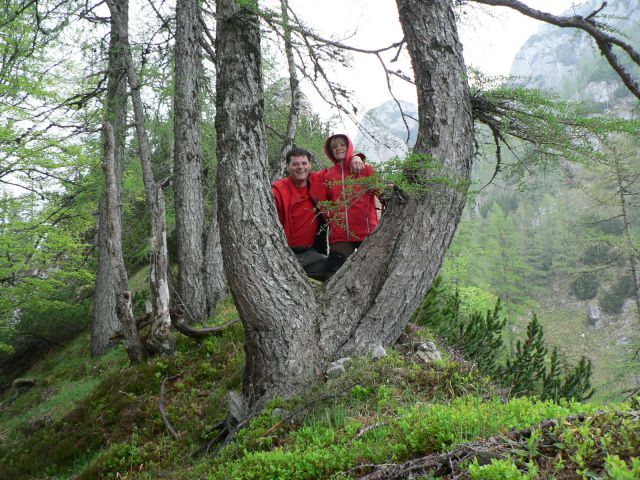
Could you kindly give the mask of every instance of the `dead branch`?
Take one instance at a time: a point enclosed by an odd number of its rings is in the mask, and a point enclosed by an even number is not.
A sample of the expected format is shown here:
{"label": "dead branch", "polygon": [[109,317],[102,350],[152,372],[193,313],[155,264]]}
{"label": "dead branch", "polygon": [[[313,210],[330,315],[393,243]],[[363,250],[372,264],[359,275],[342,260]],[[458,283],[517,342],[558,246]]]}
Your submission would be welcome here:
{"label": "dead branch", "polygon": [[180,434],[174,429],[172,425],[168,419],[164,405],[164,401],[165,385],[167,381],[172,381],[182,376],[182,374],[178,374],[173,376],[164,378],[161,384],[160,390],[159,405],[159,409],[164,423],[167,429],[173,436],[176,440],[180,438]]}
{"label": "dead branch", "polygon": [[219,336],[229,327],[239,322],[241,320],[238,318],[219,326],[198,329],[194,329],[185,322],[181,312],[174,310],[171,316],[174,327],[181,333],[192,338],[201,339],[210,336]]}

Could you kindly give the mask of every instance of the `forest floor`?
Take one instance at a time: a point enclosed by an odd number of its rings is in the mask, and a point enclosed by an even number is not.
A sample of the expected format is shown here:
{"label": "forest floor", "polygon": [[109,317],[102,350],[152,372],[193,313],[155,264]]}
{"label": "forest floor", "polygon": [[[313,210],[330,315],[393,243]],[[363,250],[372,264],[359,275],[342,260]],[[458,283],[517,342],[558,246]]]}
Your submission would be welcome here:
{"label": "forest floor", "polygon": [[[36,385],[22,392],[10,389],[0,400],[0,479],[201,479],[426,478],[640,478],[640,425],[635,405],[560,402],[541,402],[531,398],[512,398],[443,346],[441,361],[425,363],[413,354],[390,350],[386,357],[376,360],[365,358],[353,359],[344,375],[309,389],[303,395],[287,400],[275,400],[230,436],[216,429],[228,415],[226,396],[230,390],[240,390],[244,357],[242,326],[236,323],[220,337],[210,337],[198,342],[182,336],[174,356],[150,359],[131,367],[121,346],[99,359],[89,359],[89,335],[84,335],[38,362],[24,378],[33,378]],[[212,324],[223,324],[237,314],[229,302],[222,307]],[[434,340],[426,329],[416,331],[414,341]],[[171,432],[161,414],[160,404],[164,407]]]}

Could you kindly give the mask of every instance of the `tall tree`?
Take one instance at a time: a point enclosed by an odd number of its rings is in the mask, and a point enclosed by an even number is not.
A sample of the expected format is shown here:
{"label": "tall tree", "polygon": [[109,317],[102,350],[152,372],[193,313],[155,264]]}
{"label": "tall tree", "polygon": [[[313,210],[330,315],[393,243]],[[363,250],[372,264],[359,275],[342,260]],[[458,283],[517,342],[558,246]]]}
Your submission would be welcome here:
{"label": "tall tree", "polygon": [[199,4],[197,0],[178,0],[176,7],[174,132],[175,200],[176,226],[178,249],[179,283],[179,301],[185,310],[186,316],[191,322],[204,320],[207,315],[207,298],[204,279],[204,258],[205,218],[202,164],[200,146],[200,99],[199,76],[201,72],[200,60],[198,8]]}
{"label": "tall tree", "polygon": [[105,199],[108,215],[108,231],[107,246],[110,262],[114,272],[115,279],[116,311],[123,328],[126,349],[132,363],[139,363],[143,357],[143,348],[139,338],[132,305],[132,295],[128,285],[128,277],[125,266],[122,249],[122,231],[121,216],[117,214],[118,191],[115,172],[115,163],[114,150],[115,142],[112,128],[109,123],[105,122],[104,128],[107,139],[107,147],[104,153],[103,164],[105,179]]}
{"label": "tall tree", "polygon": [[[115,210],[114,214],[119,217],[119,223],[122,217],[122,187],[125,158],[126,118],[127,113],[126,66],[126,40],[128,36],[128,0],[114,0],[111,9],[109,50],[107,72],[107,89],[104,103],[105,119],[113,128],[114,142],[114,168],[116,195]],[[93,356],[104,354],[109,349],[111,337],[122,328],[116,312],[115,278],[107,247],[109,214],[104,196],[99,206],[97,241],[99,261],[95,285],[91,332],[91,352]],[[103,131],[103,148],[106,152],[107,139]]]}
{"label": "tall tree", "polygon": [[[150,256],[150,271],[149,278],[151,291],[153,314],[153,321],[148,342],[153,351],[163,354],[173,353],[175,346],[175,342],[171,333],[170,298],[168,274],[169,270],[165,202],[163,191],[155,180],[152,168],[151,153],[146,128],[146,123],[140,90],[140,85],[135,70],[127,35],[123,42],[125,52],[127,75],[129,82],[134,113],[139,154],[143,172],[147,206],[149,210],[151,219]],[[111,1],[107,0],[107,4],[111,7]]]}
{"label": "tall tree", "polygon": [[454,233],[464,205],[473,151],[473,135],[470,96],[451,3],[444,0],[398,0],[398,8],[415,74],[420,116],[419,131],[411,169],[406,170],[415,193],[408,195],[399,192],[390,199],[383,219],[378,229],[324,289],[313,289],[286,244],[282,233],[276,226],[277,219],[269,188],[263,119],[259,22],[253,3],[217,0],[217,107],[216,121],[219,168],[218,194],[220,199],[219,218],[227,278],[245,328],[246,344],[245,393],[254,403],[275,395],[292,395],[318,379],[331,359],[367,353],[378,344],[389,345],[396,340],[433,280]]}

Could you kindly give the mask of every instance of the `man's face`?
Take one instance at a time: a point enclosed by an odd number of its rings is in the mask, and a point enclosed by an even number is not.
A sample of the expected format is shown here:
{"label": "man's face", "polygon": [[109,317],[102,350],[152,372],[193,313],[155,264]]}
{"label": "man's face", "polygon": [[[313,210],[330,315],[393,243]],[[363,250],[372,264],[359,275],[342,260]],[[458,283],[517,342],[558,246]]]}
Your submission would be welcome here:
{"label": "man's face", "polygon": [[331,142],[331,151],[335,160],[338,161],[344,161],[346,157],[347,151],[348,146],[346,140],[340,137],[336,137]]}
{"label": "man's face", "polygon": [[311,171],[312,167],[309,160],[307,156],[293,156],[290,158],[290,162],[288,166],[288,172],[291,179],[298,182],[303,182],[307,180]]}

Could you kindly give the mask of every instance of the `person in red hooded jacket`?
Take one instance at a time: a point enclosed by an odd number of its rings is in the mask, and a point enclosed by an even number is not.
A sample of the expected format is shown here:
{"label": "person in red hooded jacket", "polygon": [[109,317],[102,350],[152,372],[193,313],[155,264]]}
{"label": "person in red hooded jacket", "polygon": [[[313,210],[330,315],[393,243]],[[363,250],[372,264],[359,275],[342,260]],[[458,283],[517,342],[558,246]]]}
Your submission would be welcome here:
{"label": "person in red hooded jacket", "polygon": [[[313,172],[310,160],[311,156],[310,152],[300,148],[294,148],[286,154],[287,168],[290,175],[273,183],[272,190],[279,219],[283,227],[288,244],[308,276],[320,280],[324,280],[326,276],[327,266],[326,245],[323,253],[315,247],[316,236],[320,227],[320,215],[317,209],[317,203],[326,199],[326,191],[323,181],[326,169],[319,172]],[[361,171],[365,167],[359,158],[353,165],[354,171]]]}
{"label": "person in red hooded jacket", "polygon": [[346,260],[374,230],[378,223],[378,214],[376,206],[376,195],[372,184],[365,179],[375,176],[375,170],[371,165],[365,164],[360,172],[356,173],[351,171],[351,165],[358,156],[364,161],[364,154],[354,155],[354,147],[349,137],[343,134],[335,134],[326,140],[324,152],[334,165],[324,173],[324,182],[326,189],[326,197],[332,206],[324,210],[329,224],[329,240],[330,250],[327,268],[330,275],[336,272]]}

